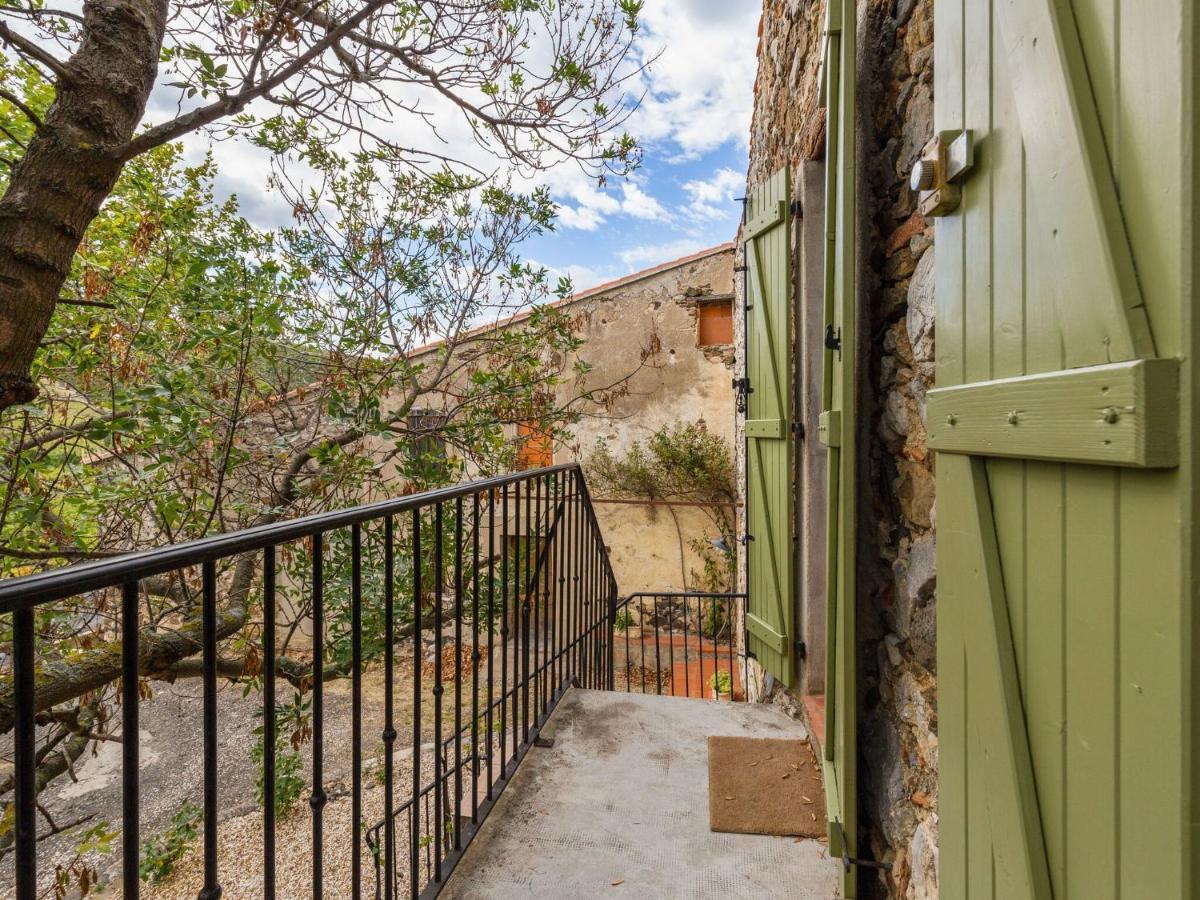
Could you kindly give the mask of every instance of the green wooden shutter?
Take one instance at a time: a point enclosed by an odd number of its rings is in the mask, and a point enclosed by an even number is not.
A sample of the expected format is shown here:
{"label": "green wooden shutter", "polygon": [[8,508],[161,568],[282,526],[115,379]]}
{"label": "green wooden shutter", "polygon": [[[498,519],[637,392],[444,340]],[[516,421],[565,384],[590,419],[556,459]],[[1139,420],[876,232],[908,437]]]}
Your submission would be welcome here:
{"label": "green wooden shutter", "polygon": [[1196,461],[1180,450],[1179,405],[1190,387],[1177,373],[1193,296],[1184,280],[1189,211],[1180,175],[1191,164],[1193,119],[1179,124],[1195,61],[1177,43],[1191,0],[1095,3],[1046,0],[938,0],[935,28],[936,127],[949,138],[969,128],[978,148],[975,167],[961,184],[962,204],[937,223],[937,387],[927,398],[928,443],[937,451],[939,816],[940,893],[965,900],[1106,900],[1193,896],[1195,889],[1194,736],[1194,590],[1189,578],[1186,488]]}
{"label": "green wooden shutter", "polygon": [[[855,394],[855,125],[854,108],[855,15],[853,4],[829,0],[826,9],[826,43],[822,66],[822,97],[826,111],[826,196],[825,317],[827,336],[824,366],[823,405],[819,437],[828,447],[826,599],[826,741],[823,751],[831,854],[857,858],[855,599],[856,595],[855,522],[856,511]],[[856,897],[857,872],[852,866],[843,873],[842,897]]]}
{"label": "green wooden shutter", "polygon": [[748,195],[743,236],[746,270],[746,376],[749,380],[745,428],[746,438],[748,602],[746,625],[749,635],[749,649],[762,666],[787,686],[793,681],[793,582],[792,557],[791,376],[790,302],[791,286],[790,181],[787,169],[777,172]]}

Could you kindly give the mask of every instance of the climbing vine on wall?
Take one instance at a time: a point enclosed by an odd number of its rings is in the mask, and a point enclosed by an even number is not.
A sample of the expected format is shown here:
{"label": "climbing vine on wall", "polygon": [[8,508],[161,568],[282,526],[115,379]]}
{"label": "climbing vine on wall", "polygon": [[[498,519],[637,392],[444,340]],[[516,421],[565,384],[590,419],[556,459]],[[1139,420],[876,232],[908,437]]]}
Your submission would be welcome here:
{"label": "climbing vine on wall", "polygon": [[686,537],[673,508],[665,506],[675,521],[680,543],[682,565],[684,545],[688,546],[701,561],[701,571],[684,571],[684,581],[690,589],[717,591],[731,590],[734,579],[736,559],[733,527],[737,496],[735,472],[730,448],[724,439],[708,431],[703,419],[693,423],[677,422],[662,427],[644,442],[634,441],[623,455],[615,455],[602,439],[585,462],[589,479],[598,495],[616,498],[697,503],[705,513],[722,540],[720,548],[706,535]]}

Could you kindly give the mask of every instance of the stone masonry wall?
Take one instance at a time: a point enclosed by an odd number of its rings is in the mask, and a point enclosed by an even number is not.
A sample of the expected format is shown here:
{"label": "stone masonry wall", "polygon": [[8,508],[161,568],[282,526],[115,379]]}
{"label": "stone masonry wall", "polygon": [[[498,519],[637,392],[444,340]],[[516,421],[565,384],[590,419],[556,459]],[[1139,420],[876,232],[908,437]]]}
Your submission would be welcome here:
{"label": "stone masonry wall", "polygon": [[869,0],[859,5],[860,107],[860,295],[865,298],[872,348],[862,407],[863,460],[870,489],[860,494],[860,512],[871,524],[860,533],[860,777],[862,810],[873,857],[893,864],[881,881],[889,896],[908,900],[932,900],[937,897],[937,766],[935,578],[935,510],[933,463],[926,446],[925,395],[934,381],[934,228],[916,212],[916,198],[908,189],[908,174],[933,130],[933,0]]}
{"label": "stone masonry wall", "polygon": [[[924,396],[933,383],[933,228],[915,213],[916,202],[907,189],[907,174],[933,129],[932,64],[933,0],[859,0],[859,290],[868,360],[859,375],[861,459],[859,561],[859,695],[861,851],[893,866],[877,877],[865,869],[860,872],[860,896],[928,900],[937,897],[937,749],[935,627],[935,510],[932,460],[926,448]],[[793,167],[824,154],[824,113],[816,107],[825,4],[820,0],[764,0],[748,176],[751,187],[785,164]]]}

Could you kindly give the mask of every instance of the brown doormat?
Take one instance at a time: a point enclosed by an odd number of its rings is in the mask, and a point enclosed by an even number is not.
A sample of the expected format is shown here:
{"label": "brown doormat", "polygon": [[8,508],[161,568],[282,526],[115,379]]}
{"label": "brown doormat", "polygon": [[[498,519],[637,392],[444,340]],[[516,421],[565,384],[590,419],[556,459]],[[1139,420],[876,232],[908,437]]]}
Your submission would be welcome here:
{"label": "brown doormat", "polygon": [[710,830],[720,832],[784,835],[819,838],[827,834],[822,771],[809,741],[710,736],[708,740]]}

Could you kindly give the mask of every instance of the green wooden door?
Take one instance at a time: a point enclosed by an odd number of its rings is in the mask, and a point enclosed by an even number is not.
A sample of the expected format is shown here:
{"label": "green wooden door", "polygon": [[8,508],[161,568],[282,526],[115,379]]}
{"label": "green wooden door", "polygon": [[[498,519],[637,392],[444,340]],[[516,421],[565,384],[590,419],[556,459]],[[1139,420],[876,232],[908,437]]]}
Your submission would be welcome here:
{"label": "green wooden door", "polygon": [[1190,317],[1190,175],[1190,93],[1196,81],[1186,42],[1191,0],[938,0],[935,33],[936,126],[947,140],[968,128],[976,145],[975,166],[961,181],[961,204],[937,222],[937,384],[926,400],[929,444],[937,453],[940,888],[942,896],[972,900],[1193,897],[1192,737],[1190,535],[1186,490],[1193,464],[1180,445],[1180,404],[1191,397],[1177,363]]}
{"label": "green wooden door", "polygon": [[[855,537],[856,498],[855,409],[855,155],[854,108],[855,13],[853,4],[829,0],[826,7],[825,50],[822,62],[822,97],[826,113],[826,155],[825,346],[823,400],[819,437],[828,447],[826,598],[826,742],[823,748],[825,782],[831,853],[840,857],[857,858],[856,772]],[[844,871],[842,896],[856,897],[856,869],[852,866]]]}
{"label": "green wooden door", "polygon": [[789,335],[791,283],[790,182],[788,170],[780,170],[748,195],[743,236],[746,267],[746,376],[749,380],[745,426],[746,438],[748,602],[746,621],[750,651],[764,668],[787,686],[793,681],[793,619],[791,425],[791,340]]}

